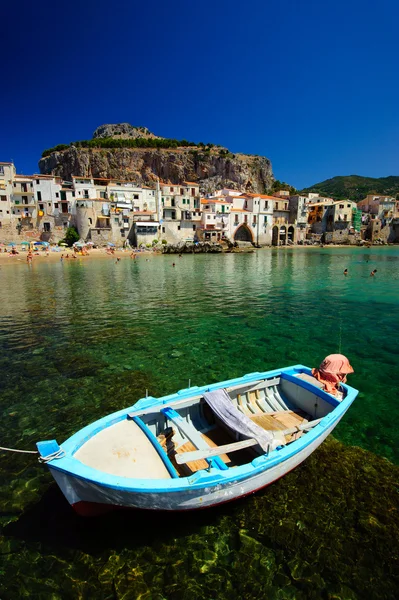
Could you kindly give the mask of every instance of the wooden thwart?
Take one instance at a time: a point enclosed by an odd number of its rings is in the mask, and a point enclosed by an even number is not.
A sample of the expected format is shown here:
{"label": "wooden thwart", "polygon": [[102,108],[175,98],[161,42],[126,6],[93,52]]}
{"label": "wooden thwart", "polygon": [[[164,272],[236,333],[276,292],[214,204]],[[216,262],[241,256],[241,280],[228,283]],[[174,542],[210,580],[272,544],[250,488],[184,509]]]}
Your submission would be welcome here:
{"label": "wooden thwart", "polygon": [[[257,440],[252,438],[245,440],[213,448],[209,448],[208,450],[202,450],[187,452],[176,455],[175,459],[178,464],[184,464],[188,462],[209,458],[213,456],[218,456],[222,454],[226,454],[247,448],[258,444]],[[278,433],[279,438],[284,436],[293,434],[299,431],[303,431],[310,429],[319,424],[322,418],[306,423],[297,426],[289,429],[281,430]],[[282,445],[286,442],[282,441]]]}

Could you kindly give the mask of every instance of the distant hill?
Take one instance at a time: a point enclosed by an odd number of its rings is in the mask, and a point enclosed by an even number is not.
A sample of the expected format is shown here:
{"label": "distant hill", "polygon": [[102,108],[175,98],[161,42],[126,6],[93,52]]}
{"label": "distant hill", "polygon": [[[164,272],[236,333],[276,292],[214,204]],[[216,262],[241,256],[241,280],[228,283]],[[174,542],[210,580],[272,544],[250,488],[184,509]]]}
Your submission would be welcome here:
{"label": "distant hill", "polygon": [[399,176],[392,176],[377,178],[364,177],[356,175],[338,176],[313,185],[302,190],[304,193],[315,192],[323,196],[339,199],[347,198],[354,201],[358,201],[366,197],[367,194],[375,193],[381,195],[389,195],[395,197],[399,194]]}

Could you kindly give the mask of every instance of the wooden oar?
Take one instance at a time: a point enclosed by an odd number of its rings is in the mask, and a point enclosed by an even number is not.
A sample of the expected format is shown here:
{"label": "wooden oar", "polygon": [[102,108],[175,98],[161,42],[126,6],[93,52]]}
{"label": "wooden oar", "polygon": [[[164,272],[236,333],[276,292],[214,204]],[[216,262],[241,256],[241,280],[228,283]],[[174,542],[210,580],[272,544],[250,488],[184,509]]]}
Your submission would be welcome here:
{"label": "wooden oar", "polygon": [[[207,449],[187,452],[175,455],[176,464],[184,464],[188,462],[209,458],[213,456],[218,456],[222,454],[227,454],[233,452],[259,444],[260,443],[253,438],[234,443]],[[318,424],[319,424],[322,418],[306,423],[305,423],[295,427],[280,431],[278,431],[278,435],[282,437],[288,435],[289,435],[312,428]],[[270,433],[276,434],[277,432],[271,430]],[[282,445],[286,442],[282,441]]]}

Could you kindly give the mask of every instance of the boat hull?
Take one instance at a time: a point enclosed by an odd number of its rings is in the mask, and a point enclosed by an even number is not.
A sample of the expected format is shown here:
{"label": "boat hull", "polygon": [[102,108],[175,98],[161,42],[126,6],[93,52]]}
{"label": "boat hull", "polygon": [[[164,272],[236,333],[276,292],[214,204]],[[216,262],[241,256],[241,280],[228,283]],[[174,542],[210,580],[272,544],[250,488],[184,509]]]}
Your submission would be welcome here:
{"label": "boat hull", "polygon": [[267,460],[264,468],[255,474],[237,479],[230,477],[226,482],[206,483],[200,487],[187,485],[186,489],[174,491],[132,491],[121,488],[117,489],[77,477],[73,474],[58,470],[49,465],[51,473],[65,496],[77,513],[86,516],[99,514],[116,507],[132,508],[150,510],[173,511],[187,511],[216,506],[252,494],[276,481],[301,464],[326,438],[340,421],[340,417],[326,427],[308,444],[283,461],[268,467]]}

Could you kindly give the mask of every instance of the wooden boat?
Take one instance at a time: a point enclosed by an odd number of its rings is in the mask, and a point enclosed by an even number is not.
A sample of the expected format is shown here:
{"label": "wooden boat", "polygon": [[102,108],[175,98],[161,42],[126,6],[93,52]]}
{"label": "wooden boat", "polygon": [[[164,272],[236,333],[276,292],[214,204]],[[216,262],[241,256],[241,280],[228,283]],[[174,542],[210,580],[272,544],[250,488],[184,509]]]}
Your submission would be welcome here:
{"label": "wooden boat", "polygon": [[155,510],[182,511],[213,506],[251,494],[279,479],[306,459],[324,440],[338,423],[356,397],[358,391],[342,383],[343,400],[325,392],[321,383],[311,376],[311,370],[302,364],[273,371],[247,374],[243,377],[203,387],[191,387],[161,398],[145,397],[132,406],[105,417],[85,427],[59,446],[55,440],[39,442],[36,447],[68,501],[80,515],[96,514],[113,507],[130,507]]}

